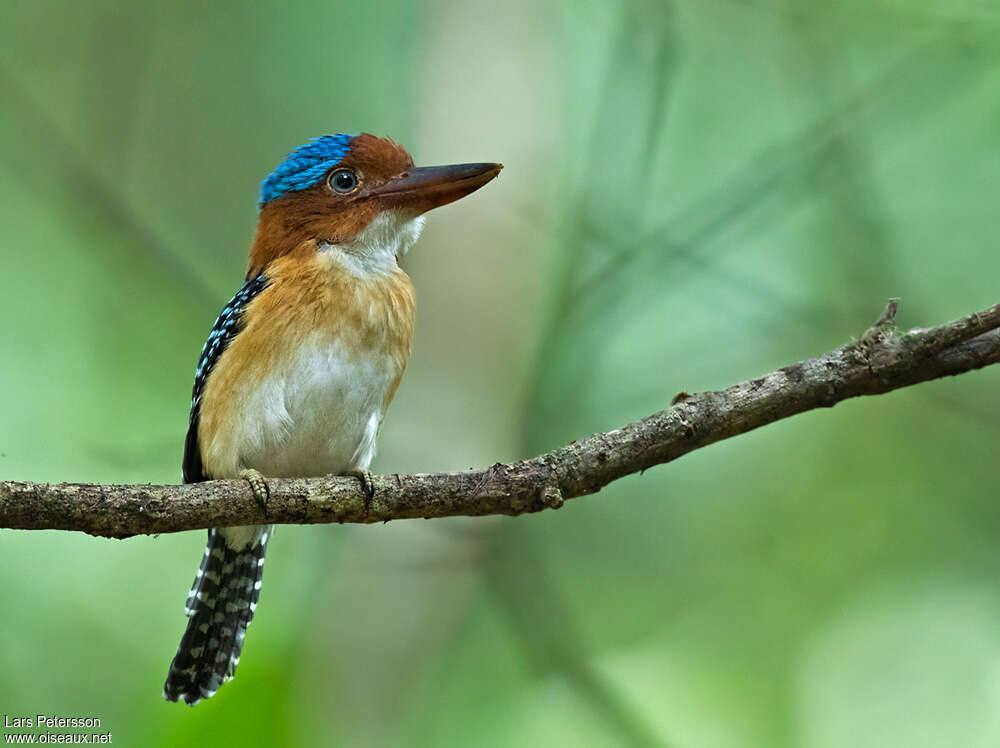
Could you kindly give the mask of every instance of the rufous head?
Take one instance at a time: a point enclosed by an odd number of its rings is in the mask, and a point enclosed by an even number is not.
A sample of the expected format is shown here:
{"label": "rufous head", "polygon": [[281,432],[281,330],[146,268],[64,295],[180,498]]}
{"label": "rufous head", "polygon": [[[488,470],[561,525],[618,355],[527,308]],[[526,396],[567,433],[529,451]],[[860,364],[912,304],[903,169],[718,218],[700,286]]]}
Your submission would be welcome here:
{"label": "rufous head", "polygon": [[327,135],[313,140],[292,152],[261,184],[258,229],[251,252],[248,278],[263,272],[270,262],[294,251],[331,251],[362,255],[367,252],[381,252],[395,261],[419,236],[423,213],[468,195],[495,178],[503,166],[491,162],[415,168],[408,152],[391,140],[365,133],[360,135]]}

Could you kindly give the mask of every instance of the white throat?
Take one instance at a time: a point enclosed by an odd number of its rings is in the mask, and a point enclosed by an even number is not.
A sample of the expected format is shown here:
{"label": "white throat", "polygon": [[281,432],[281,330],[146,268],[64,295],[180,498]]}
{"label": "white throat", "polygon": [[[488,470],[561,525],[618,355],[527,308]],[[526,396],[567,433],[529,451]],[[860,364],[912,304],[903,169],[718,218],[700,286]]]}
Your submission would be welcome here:
{"label": "white throat", "polygon": [[323,243],[319,250],[328,252],[331,259],[339,263],[353,275],[363,277],[373,274],[385,274],[393,272],[398,262],[418,239],[425,223],[424,215],[413,216],[411,212],[395,210],[384,210],[350,241],[334,244]]}

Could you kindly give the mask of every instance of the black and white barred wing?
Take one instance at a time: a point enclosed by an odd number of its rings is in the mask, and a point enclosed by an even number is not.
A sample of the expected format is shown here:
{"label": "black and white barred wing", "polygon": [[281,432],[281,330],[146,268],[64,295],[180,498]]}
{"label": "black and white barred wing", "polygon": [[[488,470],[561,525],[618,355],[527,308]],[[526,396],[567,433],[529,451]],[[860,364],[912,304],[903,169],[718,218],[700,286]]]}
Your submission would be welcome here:
{"label": "black and white barred wing", "polygon": [[191,402],[189,422],[182,465],[184,483],[190,483],[203,481],[210,478],[204,471],[198,437],[200,418],[201,397],[208,378],[219,359],[230,343],[244,327],[243,314],[246,306],[269,285],[267,278],[262,274],[247,281],[226,305],[217,318],[203,347],[196,370]]}

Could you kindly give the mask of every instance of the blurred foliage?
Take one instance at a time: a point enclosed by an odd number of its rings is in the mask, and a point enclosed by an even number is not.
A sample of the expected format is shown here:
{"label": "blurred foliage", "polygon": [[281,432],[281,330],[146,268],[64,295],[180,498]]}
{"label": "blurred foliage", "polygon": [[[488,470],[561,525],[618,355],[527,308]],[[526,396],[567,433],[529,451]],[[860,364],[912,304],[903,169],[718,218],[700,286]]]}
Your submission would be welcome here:
{"label": "blurred foliage", "polygon": [[[1000,11],[987,0],[674,0],[527,2],[124,3],[6,2],[0,40],[0,213],[2,217],[0,477],[51,481],[176,482],[194,362],[216,312],[239,285],[255,217],[256,184],[287,151],[317,133],[367,130],[397,138],[423,163],[501,159],[507,168],[495,185],[432,216],[425,237],[407,260],[421,303],[415,356],[384,427],[377,471],[460,469],[535,453],[663,408],[676,391],[717,388],[833,347],[868,327],[888,296],[902,296],[901,324],[929,325],[996,303],[1000,262],[995,229],[1000,180]],[[360,526],[280,528],[238,679],[194,710],[163,703],[159,688],[183,627],[182,604],[202,549],[202,533],[114,542],[61,533],[1,532],[0,711],[8,715],[98,716],[119,745],[246,744],[324,746],[983,746],[1000,744],[999,372],[990,370],[794,418],[613,485],[597,496],[536,517]]]}

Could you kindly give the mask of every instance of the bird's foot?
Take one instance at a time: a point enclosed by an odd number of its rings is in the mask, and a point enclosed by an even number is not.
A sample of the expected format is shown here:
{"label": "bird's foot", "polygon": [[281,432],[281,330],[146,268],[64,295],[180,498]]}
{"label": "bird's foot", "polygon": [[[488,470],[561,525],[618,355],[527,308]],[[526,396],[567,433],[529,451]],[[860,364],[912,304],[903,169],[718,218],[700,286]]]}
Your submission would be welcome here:
{"label": "bird's foot", "polygon": [[374,484],[371,472],[366,469],[364,470],[352,470],[347,472],[346,475],[356,477],[360,482],[362,490],[365,495],[365,510],[369,510],[375,494]]}
{"label": "bird's foot", "polygon": [[270,495],[270,491],[267,482],[261,473],[254,469],[245,469],[239,472],[239,477],[245,480],[249,483],[255,499],[260,506],[266,517],[268,509],[268,502]]}

